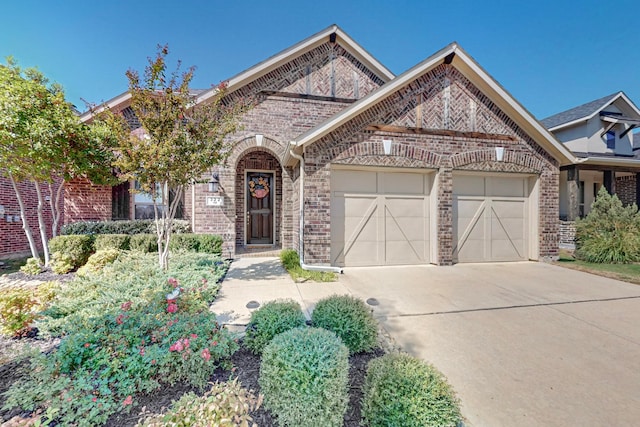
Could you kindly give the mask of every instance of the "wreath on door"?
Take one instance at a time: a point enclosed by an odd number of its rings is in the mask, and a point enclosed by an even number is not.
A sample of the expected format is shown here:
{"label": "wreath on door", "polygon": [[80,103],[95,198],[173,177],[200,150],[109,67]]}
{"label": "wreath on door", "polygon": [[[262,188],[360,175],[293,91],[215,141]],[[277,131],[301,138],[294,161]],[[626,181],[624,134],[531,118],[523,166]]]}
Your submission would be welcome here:
{"label": "wreath on door", "polygon": [[268,178],[261,177],[256,178],[252,178],[248,183],[251,196],[258,199],[261,199],[265,197],[269,194],[270,188],[269,190]]}

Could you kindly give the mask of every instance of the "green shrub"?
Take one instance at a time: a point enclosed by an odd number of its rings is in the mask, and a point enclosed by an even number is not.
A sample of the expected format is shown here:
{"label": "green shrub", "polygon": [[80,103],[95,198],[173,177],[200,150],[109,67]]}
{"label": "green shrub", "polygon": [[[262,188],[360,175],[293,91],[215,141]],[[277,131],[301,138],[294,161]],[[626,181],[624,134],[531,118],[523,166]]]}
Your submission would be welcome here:
{"label": "green shrub", "polygon": [[[59,346],[49,354],[42,354],[30,360],[26,376],[9,390],[5,407],[20,407],[31,410],[45,406],[56,412],[59,425],[103,425],[109,416],[118,411],[129,410],[137,394],[150,392],[168,384],[180,383],[203,387],[220,365],[228,367],[230,355],[237,349],[237,344],[231,335],[217,324],[215,314],[208,309],[219,287],[215,284],[229,265],[208,255],[188,254],[174,256],[169,272],[160,270],[155,255],[129,252],[103,269],[102,274],[76,278],[61,289],[51,307],[43,313],[45,317],[36,323],[43,334],[63,336]],[[183,289],[174,300],[167,300],[167,295],[178,287]]]}
{"label": "green shrub", "polygon": [[105,249],[103,250],[98,250],[97,252],[90,256],[86,264],[78,269],[77,274],[80,276],[84,276],[90,274],[95,274],[99,272],[107,265],[114,262],[117,259],[121,252],[117,249]]}
{"label": "green shrub", "polygon": [[158,427],[171,426],[196,427],[205,425],[210,426],[252,426],[250,413],[258,409],[261,404],[261,397],[257,397],[242,387],[236,379],[232,381],[220,383],[214,383],[209,391],[202,396],[198,396],[192,392],[185,394],[177,401],[173,403],[171,408],[164,414],[152,416],[138,422],[138,427]]}
{"label": "green shrub", "polygon": [[199,252],[204,253],[213,254],[221,256],[222,254],[222,245],[223,241],[222,237],[218,235],[204,234],[198,234],[199,242],[200,240]]}
{"label": "green shrub", "polygon": [[264,398],[265,407],[277,416],[278,424],[284,426],[329,427],[343,425],[343,418],[347,408],[348,398],[348,350],[335,334],[327,330],[316,328],[298,328],[283,333],[275,337],[264,350],[261,363],[259,382]]}
{"label": "green shrub", "polygon": [[250,321],[247,327],[244,343],[246,347],[256,354],[261,354],[264,348],[276,335],[294,328],[305,326],[306,320],[299,304],[292,300],[284,300],[282,301],[274,301],[268,302],[252,313]]}
{"label": "green shrub", "polygon": [[372,427],[400,426],[407,427],[436,427],[456,426],[462,418],[459,408],[459,403],[454,392],[441,373],[432,366],[406,354],[392,353],[369,362],[363,390],[364,394],[362,405],[363,424]]}
{"label": "green shrub", "polygon": [[587,218],[576,221],[576,257],[588,262],[601,263],[627,263],[640,261],[640,215],[635,204],[624,207],[616,195],[611,196],[602,186]]}
{"label": "green shrub", "polygon": [[68,273],[74,269],[74,261],[71,255],[66,254],[61,252],[53,252],[52,257],[51,268],[54,273],[59,274],[64,274]]}
{"label": "green shrub", "polygon": [[38,305],[38,302],[34,295],[33,291],[20,288],[4,290],[0,294],[0,334],[8,336],[19,336],[29,331],[32,323],[36,317],[35,310]]}
{"label": "green shrub", "polygon": [[297,252],[293,249],[286,249],[281,251],[280,255],[280,259],[285,269],[289,270],[294,269],[300,266],[299,256]]}
{"label": "green shrub", "polygon": [[108,249],[130,250],[129,249],[130,236],[126,234],[100,234],[95,236],[94,245],[95,250],[98,251]]}
{"label": "green shrub", "polygon": [[59,236],[52,238],[49,242],[49,248],[52,254],[59,253],[57,260],[61,263],[68,263],[75,269],[85,264],[93,251],[93,240],[91,236],[83,235],[70,235],[66,236]]}
{"label": "green shrub", "polygon": [[[61,234],[65,235],[82,234],[127,234],[127,235],[156,233],[156,226],[154,220],[127,220],[123,221],[84,221],[64,225],[61,230]],[[190,223],[186,220],[174,219],[172,229],[172,233],[190,233]]]}
{"label": "green shrub", "polygon": [[27,259],[26,264],[20,267],[20,271],[26,274],[31,275],[36,275],[41,273],[42,271],[42,267],[40,259],[36,258],[31,258]]}
{"label": "green shrub", "polygon": [[158,251],[157,235],[153,234],[137,234],[131,236],[130,241],[130,249],[132,250],[139,251],[145,253],[152,253]]}
{"label": "green shrub", "polygon": [[346,295],[339,296],[335,295],[321,300],[317,303],[312,314],[312,325],[323,328],[331,331],[341,338],[352,354],[373,349],[377,344],[377,336],[378,326],[376,320],[374,319],[371,311],[362,300]]}
{"label": "green shrub", "polygon": [[183,250],[191,252],[198,252],[199,250],[200,242],[197,234],[181,234],[183,235],[175,234],[177,235],[172,235],[169,243],[169,247],[171,251],[179,250]]}

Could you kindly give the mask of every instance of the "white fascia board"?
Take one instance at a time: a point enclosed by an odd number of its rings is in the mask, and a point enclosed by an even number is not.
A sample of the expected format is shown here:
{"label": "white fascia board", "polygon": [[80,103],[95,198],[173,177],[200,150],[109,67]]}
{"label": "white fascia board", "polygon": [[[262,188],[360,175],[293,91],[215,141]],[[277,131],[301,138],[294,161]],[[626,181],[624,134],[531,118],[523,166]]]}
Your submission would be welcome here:
{"label": "white fascia board", "polygon": [[564,123],[548,129],[550,131],[554,131],[571,126],[585,122],[591,119],[597,115],[605,108],[610,105],[622,96],[625,97],[624,98],[630,106],[633,106],[634,110],[638,111],[633,104],[622,92],[618,92],[615,96],[611,98],[600,107],[591,114],[587,116],[584,116],[569,122]]}
{"label": "white fascia board", "polygon": [[416,66],[387,83],[333,117],[302,135],[294,141],[296,146],[304,146],[321,138],[367,109],[391,95],[398,89],[421,76],[429,71],[437,65],[449,54],[455,52],[457,48],[457,44],[452,44]]}
{"label": "white fascia board", "polygon": [[127,101],[131,98],[131,94],[128,91],[102,104],[96,108],[94,112],[90,111],[90,110],[83,113],[79,117],[82,122],[86,122],[92,119],[95,113],[99,113],[105,110],[105,106],[110,109],[123,103]]}
{"label": "white fascia board", "polygon": [[622,158],[596,157],[589,157],[585,158],[578,158],[576,164],[610,166],[635,167],[640,168],[640,159],[630,158]]}
{"label": "white fascia board", "polygon": [[[561,164],[573,163],[576,159],[572,152],[568,149],[551,134],[550,131],[543,126],[518,102],[471,58],[462,49],[458,49],[453,60],[454,66],[457,61],[461,61],[476,75],[477,75],[486,86],[498,96],[491,100],[502,109],[500,100],[505,100],[509,108],[526,121],[518,124],[526,130],[527,126],[545,140],[549,148],[553,148],[556,152],[555,158],[559,155],[565,158],[566,162],[560,161]],[[467,76],[473,83],[477,85],[478,81],[471,76]],[[461,67],[456,66],[460,71]]]}

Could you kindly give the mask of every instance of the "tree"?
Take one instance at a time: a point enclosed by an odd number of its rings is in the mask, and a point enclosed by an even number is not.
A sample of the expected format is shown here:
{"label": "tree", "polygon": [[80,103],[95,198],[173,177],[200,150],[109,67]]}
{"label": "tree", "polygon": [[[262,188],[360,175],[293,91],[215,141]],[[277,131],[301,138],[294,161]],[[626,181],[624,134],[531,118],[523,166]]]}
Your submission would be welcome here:
{"label": "tree", "polygon": [[194,183],[213,166],[225,160],[229,152],[226,137],[235,132],[239,125],[239,116],[249,108],[249,103],[242,101],[225,103],[226,84],[218,85],[214,96],[205,102],[197,103],[197,96],[190,91],[189,85],[194,75],[194,66],[181,73],[179,60],[175,71],[168,76],[166,58],[169,52],[167,45],[159,47],[155,58],[149,58],[142,77],[134,70],[127,71],[132,108],[142,127],[131,133],[122,117],[107,116],[106,122],[117,125],[113,134],[118,136],[119,141],[114,150],[115,159],[114,164],[121,180],[136,180],[140,187],[139,191],[152,196],[156,226],[160,268],[167,269],[168,263],[169,245],[173,221],[186,187]]}
{"label": "tree", "polygon": [[[107,143],[95,140],[104,136],[103,127],[97,126],[93,129],[80,122],[72,106],[66,101],[61,87],[55,83],[51,85],[41,72],[33,68],[23,70],[9,57],[6,65],[0,65],[0,155],[1,173],[7,176],[12,184],[20,209],[23,226],[33,258],[39,258],[32,231],[26,216],[26,207],[18,185],[22,181],[30,181],[34,187],[38,198],[37,215],[45,259],[45,266],[49,264],[48,240],[43,210],[45,202],[41,184],[48,184],[50,193],[50,203],[52,211],[53,237],[57,234],[60,215],[58,208],[65,181],[77,176],[88,175],[93,181],[106,181],[109,175],[110,152],[100,149]],[[53,184],[56,180],[61,182],[57,190],[53,195]]]}

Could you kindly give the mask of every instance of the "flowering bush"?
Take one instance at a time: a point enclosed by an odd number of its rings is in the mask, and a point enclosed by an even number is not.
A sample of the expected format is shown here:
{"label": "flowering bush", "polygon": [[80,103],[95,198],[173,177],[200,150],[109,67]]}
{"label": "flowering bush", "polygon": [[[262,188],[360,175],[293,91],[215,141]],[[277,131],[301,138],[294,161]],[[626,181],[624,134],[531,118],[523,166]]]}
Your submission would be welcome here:
{"label": "flowering bush", "polygon": [[[215,315],[207,309],[215,293],[203,288],[208,282],[200,276],[193,285],[187,278],[195,276],[182,272],[158,283],[162,274],[145,277],[151,284],[144,287],[120,274],[116,275],[130,288],[127,293],[122,288],[110,294],[112,300],[99,314],[92,310],[68,313],[60,331],[64,336],[58,348],[49,354],[33,358],[27,370],[28,379],[13,386],[9,392],[6,407],[20,406],[29,409],[45,406],[55,409],[62,425],[102,425],[112,413],[122,410],[128,411],[136,403],[136,393],[153,391],[162,385],[184,382],[201,387],[205,385],[217,367],[225,364],[238,345],[228,332],[217,324]],[[82,299],[83,293],[66,292],[49,313],[61,313],[73,294]],[[189,268],[194,262],[179,263],[174,261],[177,270]],[[72,287],[88,283],[98,286],[100,282],[81,280],[72,283]],[[110,292],[109,286],[103,284],[98,291]],[[212,266],[203,257],[195,262]],[[140,256],[136,255],[127,262],[140,262]],[[167,299],[167,295],[178,294],[172,299]],[[138,273],[146,274],[144,268]]]}

